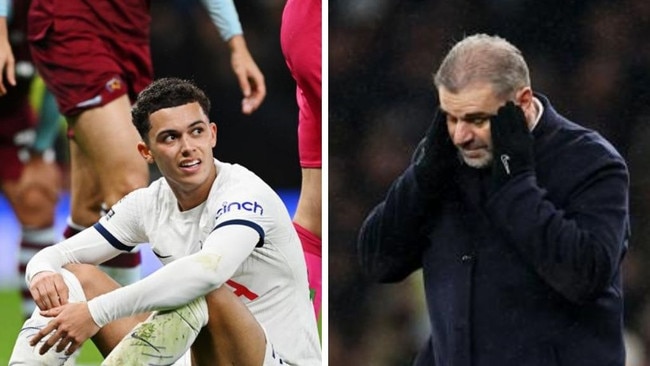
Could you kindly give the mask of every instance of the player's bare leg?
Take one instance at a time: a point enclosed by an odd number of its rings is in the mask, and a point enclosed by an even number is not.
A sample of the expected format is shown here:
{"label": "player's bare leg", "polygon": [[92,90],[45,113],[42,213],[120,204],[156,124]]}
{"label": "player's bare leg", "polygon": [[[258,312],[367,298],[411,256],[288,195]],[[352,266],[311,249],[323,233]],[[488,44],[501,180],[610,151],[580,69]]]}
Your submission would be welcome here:
{"label": "player's bare leg", "polygon": [[65,236],[67,238],[72,236],[84,228],[91,226],[99,220],[102,200],[103,202],[99,179],[91,162],[80,149],[73,136],[69,141],[70,163],[70,220],[73,225],[67,229]]}
{"label": "player's bare leg", "polygon": [[107,366],[130,364],[162,364],[189,365],[189,353],[191,347],[192,365],[227,365],[258,366],[263,364],[266,348],[266,337],[260,325],[243,303],[226,286],[212,292],[205,297],[197,299],[182,307],[168,311],[155,312],[143,322],[137,325],[111,352],[102,365]]}
{"label": "player's bare leg", "polygon": [[322,242],[322,169],[318,168],[302,168],[302,176],[301,191],[295,214],[293,220],[300,238],[307,263],[309,279],[310,290],[314,292],[313,302],[316,315],[318,317],[321,309],[322,289],[321,280],[322,256],[321,252]]}
{"label": "player's bare leg", "polygon": [[104,203],[110,207],[125,195],[137,188],[144,187],[149,183],[148,166],[139,154],[136,147],[140,139],[139,134],[131,122],[130,109],[130,103],[127,96],[123,96],[103,106],[87,110],[77,116],[67,119],[74,132],[74,138],[81,151],[92,163],[100,183]]}
{"label": "player's bare leg", "polygon": [[[27,262],[36,252],[54,243],[57,237],[54,227],[55,210],[58,199],[61,178],[59,169],[55,162],[47,162],[40,159],[34,159],[25,166],[20,180],[6,181],[1,184],[0,189],[5,195],[16,216],[21,227],[21,232],[19,258],[19,274],[24,278]],[[21,281],[21,291],[23,315],[25,319],[30,317],[35,308],[34,303],[24,281]]]}
{"label": "player's bare leg", "polygon": [[319,168],[302,168],[302,174],[301,191],[295,214],[293,220],[300,225],[318,237],[322,237],[322,170]]}
{"label": "player's bare leg", "polygon": [[227,287],[223,286],[206,296],[209,318],[207,326],[202,330],[192,347],[193,365],[227,365],[258,366],[263,364],[266,346],[266,340],[264,332],[260,325],[244,304]]}
{"label": "player's bare leg", "polygon": [[[99,219],[103,205],[108,208],[134,189],[146,186],[149,182],[148,167],[137,151],[136,145],[140,139],[136,129],[131,123],[130,104],[127,95],[123,96],[103,106],[87,110],[76,116],[67,119],[74,132],[70,148],[73,167],[72,187],[73,197],[71,212],[72,221],[79,229],[93,225]],[[135,282],[140,278],[141,257],[139,251],[136,250],[130,253],[123,254],[103,264],[102,269],[123,285]]]}

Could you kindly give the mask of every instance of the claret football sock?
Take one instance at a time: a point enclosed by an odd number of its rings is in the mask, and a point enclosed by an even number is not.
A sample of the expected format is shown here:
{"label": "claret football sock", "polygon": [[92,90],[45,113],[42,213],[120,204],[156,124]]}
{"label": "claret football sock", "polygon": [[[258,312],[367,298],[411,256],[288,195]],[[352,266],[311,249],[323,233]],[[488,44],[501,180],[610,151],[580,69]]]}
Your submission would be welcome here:
{"label": "claret football sock", "polygon": [[120,284],[123,286],[133,283],[141,279],[141,263],[142,261],[139,247],[135,247],[131,252],[121,254],[101,264],[99,268]]}
{"label": "claret football sock", "polygon": [[[131,252],[121,254],[114,258],[101,264],[100,269],[123,286],[133,283],[141,279],[141,264],[142,260],[139,247],[135,247]],[[107,214],[110,208],[103,202],[100,215],[103,216]]]}
{"label": "claret football sock", "polygon": [[[141,264],[142,260],[139,247],[135,247],[131,252],[121,254],[99,266],[99,268],[123,286],[133,283],[141,279]],[[69,238],[84,230],[86,227],[76,223],[68,216],[67,222],[67,226],[64,232],[64,238]]]}
{"label": "claret football sock", "polygon": [[303,251],[307,265],[309,286],[312,298],[312,302],[316,317],[320,316],[321,307],[322,291],[322,240],[317,236],[305,228],[294,222],[293,225],[297,232],[302,245]]}

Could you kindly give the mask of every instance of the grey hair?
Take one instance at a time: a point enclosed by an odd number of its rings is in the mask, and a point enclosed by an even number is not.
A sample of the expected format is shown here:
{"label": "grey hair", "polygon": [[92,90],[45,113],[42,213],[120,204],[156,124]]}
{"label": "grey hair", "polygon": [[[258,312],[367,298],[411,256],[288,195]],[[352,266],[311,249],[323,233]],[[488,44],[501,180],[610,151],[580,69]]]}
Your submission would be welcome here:
{"label": "grey hair", "polygon": [[506,99],[512,97],[522,87],[530,86],[529,70],[520,50],[502,37],[483,34],[476,34],[467,37],[454,45],[443,60],[434,77],[434,83],[437,89],[443,87],[452,93],[457,93],[474,82],[487,82],[492,85],[497,96]]}

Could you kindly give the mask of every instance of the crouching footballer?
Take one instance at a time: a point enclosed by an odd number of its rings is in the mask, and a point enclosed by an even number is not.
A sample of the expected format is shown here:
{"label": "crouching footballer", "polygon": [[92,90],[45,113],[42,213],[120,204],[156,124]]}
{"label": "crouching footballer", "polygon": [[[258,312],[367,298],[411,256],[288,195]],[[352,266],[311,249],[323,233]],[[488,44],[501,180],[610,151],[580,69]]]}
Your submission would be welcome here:
{"label": "crouching footballer", "polygon": [[[316,323],[309,297],[306,266],[300,243],[286,207],[273,190],[258,177],[244,167],[215,160],[212,152],[217,140],[217,126],[209,120],[210,102],[204,92],[188,81],[165,77],[154,82],[140,94],[132,110],[132,118],[143,140],[136,147],[149,164],[155,163],[163,176],[148,187],[133,191],[116,204],[98,223],[73,237],[41,251],[30,260],[25,277],[38,308],[25,323],[18,336],[9,365],[64,365],[85,340],[91,338],[105,358],[104,365],[321,365],[321,352]],[[98,269],[96,265],[147,242],[163,264],[162,268],[136,283],[122,287]]]}

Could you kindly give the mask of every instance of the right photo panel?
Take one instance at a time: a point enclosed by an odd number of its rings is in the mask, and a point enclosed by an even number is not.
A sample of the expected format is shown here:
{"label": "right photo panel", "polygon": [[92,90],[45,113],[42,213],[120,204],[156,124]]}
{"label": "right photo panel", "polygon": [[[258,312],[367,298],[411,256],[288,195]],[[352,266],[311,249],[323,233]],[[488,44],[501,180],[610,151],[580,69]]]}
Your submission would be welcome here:
{"label": "right photo panel", "polygon": [[650,5],[633,0],[580,2],[516,0],[508,1],[328,1],[328,304],[328,365],[399,366],[403,365],[504,366],[537,365],[650,366],[650,153],[650,48],[646,47]]}

